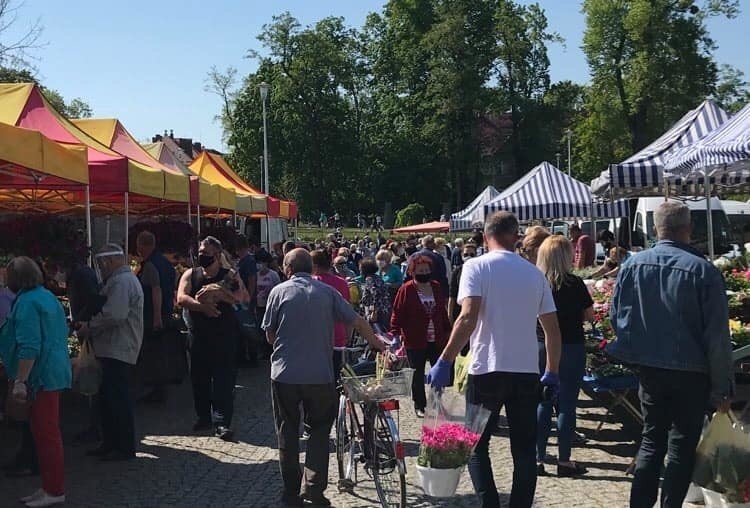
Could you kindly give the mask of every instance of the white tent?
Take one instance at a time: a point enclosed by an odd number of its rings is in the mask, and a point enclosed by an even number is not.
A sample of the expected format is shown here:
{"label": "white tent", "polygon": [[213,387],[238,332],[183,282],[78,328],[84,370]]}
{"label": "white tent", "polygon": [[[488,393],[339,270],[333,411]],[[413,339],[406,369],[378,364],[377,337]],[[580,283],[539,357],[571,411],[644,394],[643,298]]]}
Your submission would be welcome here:
{"label": "white tent", "polygon": [[494,199],[500,193],[492,186],[488,186],[462,211],[452,214],[450,220],[450,227],[451,231],[455,231],[470,230],[475,224],[483,221],[484,217],[484,206]]}

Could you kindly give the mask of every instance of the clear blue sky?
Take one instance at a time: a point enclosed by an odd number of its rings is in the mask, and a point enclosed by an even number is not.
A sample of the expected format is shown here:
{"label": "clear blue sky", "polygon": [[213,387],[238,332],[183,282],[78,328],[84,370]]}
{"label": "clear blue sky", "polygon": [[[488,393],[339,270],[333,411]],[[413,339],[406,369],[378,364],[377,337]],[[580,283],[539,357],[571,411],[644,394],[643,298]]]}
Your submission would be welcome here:
{"label": "clear blue sky", "polygon": [[[28,0],[20,9],[17,30],[39,17],[45,28],[42,39],[48,44],[36,52],[39,77],[47,86],[57,89],[67,98],[80,97],[88,101],[97,117],[118,117],[137,139],[144,140],[165,129],[174,129],[176,136],[193,138],[211,147],[221,148],[221,128],[214,119],[220,108],[219,99],[203,91],[206,73],[213,64],[221,69],[235,65],[243,76],[255,69],[256,62],[243,58],[249,48],[260,49],[256,36],[273,15],[288,10],[305,25],[329,15],[343,16],[349,25],[360,27],[369,12],[381,10],[385,0],[212,0],[110,1],[92,0]],[[567,79],[580,82],[588,81],[588,69],[580,48],[584,22],[579,0],[538,0],[547,12],[551,28],[563,36],[567,44],[550,48],[552,81]],[[732,20],[712,20],[710,30],[718,45],[717,60],[741,68],[750,79],[750,59],[747,55],[747,28],[750,24],[750,2],[744,2],[745,11],[739,18]]]}

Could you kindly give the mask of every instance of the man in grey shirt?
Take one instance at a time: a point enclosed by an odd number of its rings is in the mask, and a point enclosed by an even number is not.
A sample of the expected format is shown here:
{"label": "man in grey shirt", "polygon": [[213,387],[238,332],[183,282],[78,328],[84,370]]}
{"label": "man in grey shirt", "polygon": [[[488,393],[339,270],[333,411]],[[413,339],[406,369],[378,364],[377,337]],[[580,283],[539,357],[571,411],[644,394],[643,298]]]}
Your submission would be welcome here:
{"label": "man in grey shirt", "polygon": [[108,461],[128,460],[135,457],[135,443],[134,414],[130,383],[131,370],[137,361],[143,340],[143,307],[144,297],[140,283],[128,265],[124,250],[116,244],[107,244],[93,257],[105,283],[100,293],[106,297],[106,301],[98,314],[94,315],[88,323],[79,323],[77,327],[79,334],[85,335],[90,333],[94,352],[102,368],[102,381],[99,394],[103,441],[99,447],[87,453]]}
{"label": "man in grey shirt", "polygon": [[[312,278],[312,257],[303,249],[296,249],[285,255],[283,267],[285,274],[289,280],[273,288],[269,296],[262,326],[273,349],[271,360],[272,402],[279,449],[280,468],[284,485],[282,503],[287,506],[304,506],[303,497],[315,506],[330,506],[330,502],[323,496],[328,482],[329,433],[336,414],[336,395],[332,360],[333,352],[334,322],[341,322],[353,326],[376,350],[382,350],[384,345],[374,334],[369,325],[334,288]],[[304,476],[305,480],[304,490],[300,496],[302,478],[299,461],[300,404],[302,404],[310,435],[307,445]]]}

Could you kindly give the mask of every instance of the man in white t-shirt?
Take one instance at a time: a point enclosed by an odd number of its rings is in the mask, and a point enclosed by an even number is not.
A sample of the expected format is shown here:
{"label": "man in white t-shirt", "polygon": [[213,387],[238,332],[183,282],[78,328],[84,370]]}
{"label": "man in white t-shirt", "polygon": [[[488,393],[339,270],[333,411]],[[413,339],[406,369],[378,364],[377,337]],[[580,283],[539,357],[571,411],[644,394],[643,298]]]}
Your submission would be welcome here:
{"label": "man in white t-shirt", "polygon": [[449,384],[452,361],[470,339],[472,360],[467,383],[467,403],[480,404],[491,411],[491,415],[469,464],[471,478],[482,508],[499,507],[499,500],[488,452],[491,435],[497,424],[500,410],[504,405],[508,422],[514,467],[513,483],[509,506],[523,508],[532,506],[536,485],[536,410],[540,398],[538,348],[536,332],[537,319],[541,322],[545,335],[547,363],[541,383],[546,386],[545,396],[553,397],[559,384],[558,371],[561,347],[561,341],[555,306],[550,287],[544,275],[533,265],[513,252],[518,238],[518,220],[510,212],[498,212],[487,219],[485,226],[485,238],[489,251],[482,256],[464,262],[457,301],[461,306],[461,312],[455,323],[451,337],[441,357],[429,373],[428,380],[432,386],[439,389]]}

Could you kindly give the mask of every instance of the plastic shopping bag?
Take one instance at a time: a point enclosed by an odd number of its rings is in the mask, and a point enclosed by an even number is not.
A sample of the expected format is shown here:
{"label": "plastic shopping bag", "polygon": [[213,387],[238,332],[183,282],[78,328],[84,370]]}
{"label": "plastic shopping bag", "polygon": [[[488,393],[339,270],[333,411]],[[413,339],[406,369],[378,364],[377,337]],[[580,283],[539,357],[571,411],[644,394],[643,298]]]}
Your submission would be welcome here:
{"label": "plastic shopping bag", "polygon": [[470,351],[466,356],[460,355],[457,356],[454,363],[454,387],[459,394],[465,394],[467,385],[469,369],[472,361],[472,355]]}
{"label": "plastic shopping bag", "polygon": [[469,458],[484,430],[490,415],[490,411],[479,405],[467,404],[464,396],[450,389],[439,391],[430,388],[422,431],[422,438],[418,462],[421,466],[442,469],[446,469],[462,467],[468,463]]}
{"label": "plastic shopping bag", "polygon": [[443,498],[454,496],[460,480],[461,474],[481,436],[489,418],[491,412],[481,406],[467,404],[464,396],[450,389],[439,391],[430,388],[427,407],[422,430],[422,436],[417,464],[417,472],[424,492],[429,496]]}
{"label": "plastic shopping bag", "polygon": [[733,423],[731,415],[726,413],[716,413],[713,418],[698,446],[693,479],[694,483],[706,489],[723,495],[725,500],[729,503],[745,503],[750,502],[750,435],[738,423]]}
{"label": "plastic shopping bag", "polygon": [[82,395],[91,396],[98,393],[102,377],[100,364],[94,355],[88,340],[85,340],[81,346],[80,354],[73,361],[73,389]]}

